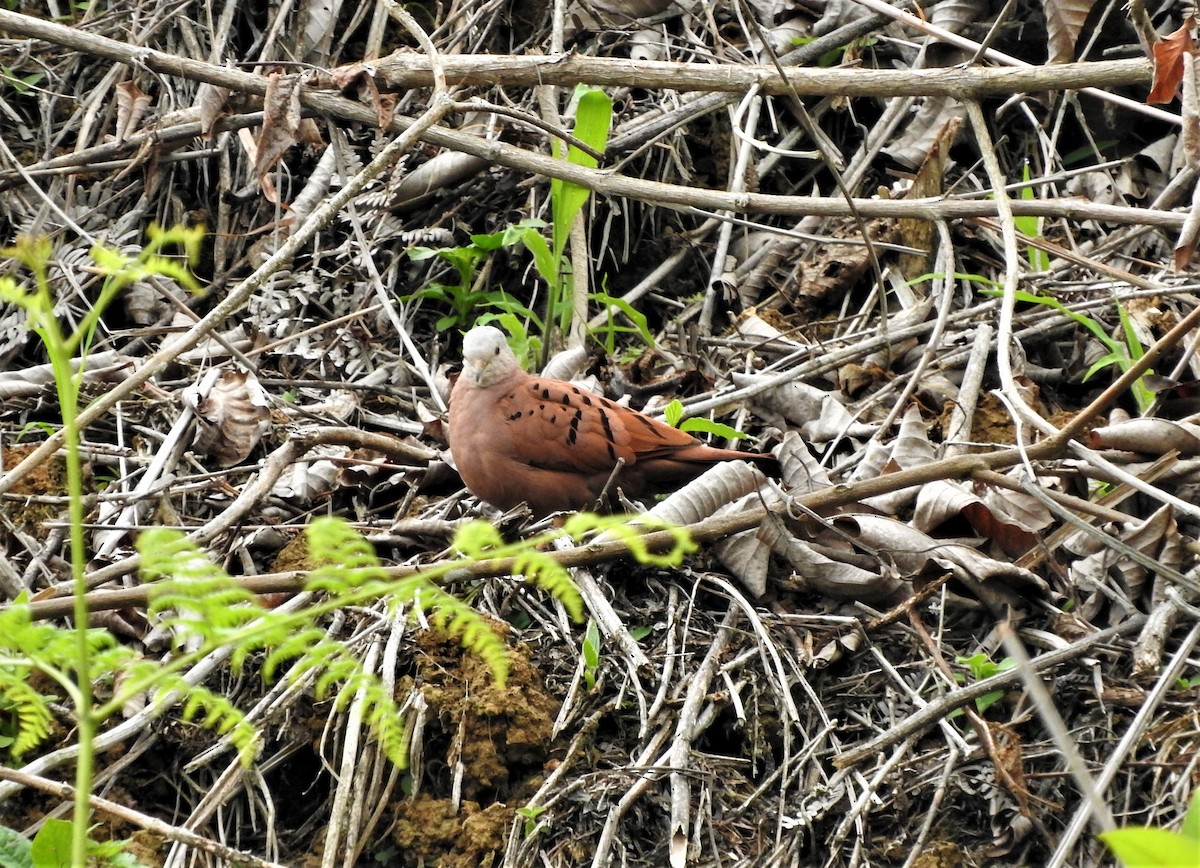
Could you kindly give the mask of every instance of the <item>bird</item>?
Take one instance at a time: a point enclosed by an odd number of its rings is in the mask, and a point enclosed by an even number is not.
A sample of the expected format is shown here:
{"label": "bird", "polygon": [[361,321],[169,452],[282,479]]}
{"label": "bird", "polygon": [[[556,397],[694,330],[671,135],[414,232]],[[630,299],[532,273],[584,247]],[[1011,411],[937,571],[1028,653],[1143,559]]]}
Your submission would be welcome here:
{"label": "bird", "polygon": [[683,431],[565,381],[524,372],[501,330],[485,325],[469,329],[463,340],[463,368],[450,393],[448,436],[451,455],[466,488],[478,498],[505,512],[525,502],[537,518],[557,512],[611,507],[612,502],[598,503],[602,493],[618,487],[631,498],[692,480],[718,461],[747,459],[768,469],[778,466],[773,455],[710,447]]}

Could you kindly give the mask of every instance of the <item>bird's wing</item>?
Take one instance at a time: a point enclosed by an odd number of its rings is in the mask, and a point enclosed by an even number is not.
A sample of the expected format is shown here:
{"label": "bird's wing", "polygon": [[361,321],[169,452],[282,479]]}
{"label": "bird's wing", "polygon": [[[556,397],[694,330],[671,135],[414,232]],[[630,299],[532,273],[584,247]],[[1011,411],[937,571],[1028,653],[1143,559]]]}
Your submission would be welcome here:
{"label": "bird's wing", "polygon": [[547,378],[528,377],[498,401],[498,414],[503,421],[504,437],[510,441],[509,446],[527,456],[529,465],[541,468],[590,474],[611,470],[620,458],[630,465],[646,457],[666,454],[695,444],[696,440],[687,434],[571,384]]}

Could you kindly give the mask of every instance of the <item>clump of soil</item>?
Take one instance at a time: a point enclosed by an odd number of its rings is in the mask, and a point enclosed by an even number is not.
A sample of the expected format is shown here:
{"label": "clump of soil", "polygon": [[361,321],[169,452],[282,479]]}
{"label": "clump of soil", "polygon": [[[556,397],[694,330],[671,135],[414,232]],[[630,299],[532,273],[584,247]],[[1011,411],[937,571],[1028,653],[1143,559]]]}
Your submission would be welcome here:
{"label": "clump of soil", "polygon": [[421,794],[411,801],[397,805],[397,820],[392,832],[392,839],[402,850],[400,857],[404,865],[426,864],[447,868],[469,868],[489,862],[484,857],[502,851],[515,810],[500,803],[494,803],[485,808],[472,801],[463,802],[457,811],[450,800]]}
{"label": "clump of soil", "polygon": [[[61,456],[52,456],[16,482],[9,491],[15,497],[31,496],[43,496],[60,497],[65,494],[67,485],[64,460]],[[6,506],[6,512],[13,523],[31,529],[38,529],[43,522],[55,519],[66,509],[65,505],[39,503],[31,500],[19,505],[15,502]],[[13,468],[37,448],[40,444],[4,448],[0,468]]]}
{"label": "clump of soil", "polygon": [[[396,804],[392,839],[402,850],[402,865],[426,864],[448,868],[486,863],[490,854],[502,852],[518,805],[524,804],[540,784],[550,752],[553,724],[560,703],[546,691],[540,672],[531,664],[528,647],[520,645],[510,649],[510,670],[506,685],[499,687],[485,661],[462,649],[457,641],[433,630],[419,634],[414,659],[417,674],[398,685],[402,696],[409,690],[419,691],[428,709],[422,745],[421,779],[413,782],[417,796]],[[507,635],[507,626],[495,624],[496,632]],[[457,790],[462,801],[456,805],[452,794]]]}

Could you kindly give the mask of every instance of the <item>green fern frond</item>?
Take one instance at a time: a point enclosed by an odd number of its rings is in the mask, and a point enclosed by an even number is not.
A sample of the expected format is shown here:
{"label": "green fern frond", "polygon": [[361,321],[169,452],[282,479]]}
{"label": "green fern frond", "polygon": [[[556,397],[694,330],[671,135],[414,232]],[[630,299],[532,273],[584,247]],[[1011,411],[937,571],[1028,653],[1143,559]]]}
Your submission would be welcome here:
{"label": "green fern frond", "polygon": [[489,522],[478,520],[473,520],[461,526],[457,531],[452,543],[452,547],[470,559],[478,560],[498,556],[497,552],[505,548],[505,543],[497,528]]}
{"label": "green fern frond", "polygon": [[310,659],[320,654],[322,649],[329,645],[326,632],[316,627],[310,627],[293,633],[270,650],[263,664],[263,677],[269,681],[274,679],[279,666],[295,659]]}
{"label": "green fern frond", "polygon": [[14,714],[16,723],[16,734],[10,749],[13,756],[17,758],[43,741],[50,735],[53,719],[48,698],[37,692],[26,680],[31,671],[26,667],[14,667],[0,666],[0,696],[3,700],[3,706]]}
{"label": "green fern frond", "polygon": [[323,590],[332,593],[344,593],[346,589],[360,587],[369,581],[382,579],[384,574],[373,548],[365,538],[344,521],[330,517],[322,517],[313,520],[306,529],[309,555],[318,567],[311,572],[306,586],[311,590]]}
{"label": "green fern frond", "polygon": [[[73,673],[76,659],[76,639],[74,631],[62,629],[48,622],[33,622],[27,605],[16,604],[0,612],[0,656],[7,655],[27,660],[30,665],[48,673]],[[113,671],[106,666],[97,664],[96,659],[109,660],[105,655],[114,649],[122,648],[108,631],[97,628],[87,630],[90,676],[95,677]],[[125,654],[131,653],[126,649],[116,653]]]}
{"label": "green fern frond", "polygon": [[149,603],[150,614],[158,616],[177,638],[186,635],[197,636],[214,645],[222,644],[231,633],[260,618],[264,610],[258,605],[257,598],[230,577],[178,531],[167,528],[152,528],[142,533],[137,540],[137,547],[142,557],[141,574],[144,582],[152,584]]}
{"label": "green fern frond", "polygon": [[156,582],[170,579],[192,581],[211,580],[224,575],[223,571],[205,555],[178,530],[164,527],[153,527],[142,532],[135,543],[141,557],[140,571],[143,581]]}
{"label": "green fern frond", "polygon": [[370,703],[373,698],[371,687],[378,688],[379,682],[373,675],[359,668],[355,672],[351,673],[340,682],[337,693],[334,699],[334,708],[338,711],[343,711],[348,707],[359,692],[363,692],[364,702]]}
{"label": "green fern frond", "polygon": [[[571,517],[564,524],[562,531],[578,542],[597,530],[619,538],[628,546],[633,557],[640,563],[666,567],[678,566],[686,555],[697,550],[697,546],[685,529],[641,514],[631,519],[618,516],[604,517],[580,513]],[[672,534],[672,546],[664,552],[651,552],[645,543],[644,535],[656,531],[666,531]]]}
{"label": "green fern frond", "polygon": [[373,675],[360,671],[356,677],[349,680],[342,686],[334,706],[343,710],[361,691],[363,698],[364,712],[363,719],[391,761],[401,770],[407,768],[409,729],[392,696]]}
{"label": "green fern frond", "polygon": [[[112,682],[119,676],[126,680],[139,658],[138,651],[128,646],[117,645],[112,647],[95,650],[89,653],[89,664],[93,682]],[[150,676],[145,683],[152,683],[154,674],[162,668],[158,662],[149,662]]]}
{"label": "green fern frond", "polygon": [[[314,692],[318,699],[326,698],[333,686],[353,682],[364,675],[361,663],[342,648],[343,653],[327,655],[320,669],[320,674],[314,685]],[[339,687],[339,696],[341,691]]]}
{"label": "green fern frond", "polygon": [[505,685],[509,669],[508,650],[504,642],[492,629],[488,621],[476,610],[457,598],[435,587],[431,587],[422,594],[422,605],[431,611],[430,622],[435,628],[458,640],[464,648],[480,657],[490,668],[499,686]]}
{"label": "green fern frond", "polygon": [[553,540],[560,533],[554,532],[512,544],[506,544],[497,530],[489,522],[473,521],[461,527],[456,534],[452,546],[470,560],[481,560],[487,558],[514,557],[513,574],[523,576],[526,580],[534,583],[560,601],[574,620],[582,620],[583,604],[578,591],[568,572],[551,557],[540,550],[541,546]]}
{"label": "green fern frond", "polygon": [[366,719],[368,726],[375,735],[385,753],[395,766],[402,771],[408,768],[408,753],[411,736],[411,728],[407,720],[401,713],[399,708],[385,691],[381,691],[381,701],[371,703]]}
{"label": "green fern frond", "polygon": [[[31,659],[68,660],[74,656],[75,637],[73,633],[62,630],[46,622],[33,622],[27,605],[18,605],[0,611],[0,650]],[[104,631],[89,631],[89,642],[100,639],[95,634]]]}
{"label": "green fern frond", "polygon": [[546,553],[535,549],[520,552],[514,558],[513,572],[532,582],[560,601],[572,619],[577,622],[583,621],[583,604],[581,596],[567,569]]}
{"label": "green fern frond", "polygon": [[221,735],[227,735],[238,752],[240,761],[245,765],[249,765],[257,755],[261,742],[260,734],[255,726],[246,720],[244,713],[234,705],[228,698],[201,685],[190,684],[180,676],[171,674],[160,680],[162,691],[177,691],[182,698],[181,720],[192,722],[201,711],[204,715],[200,725]]}

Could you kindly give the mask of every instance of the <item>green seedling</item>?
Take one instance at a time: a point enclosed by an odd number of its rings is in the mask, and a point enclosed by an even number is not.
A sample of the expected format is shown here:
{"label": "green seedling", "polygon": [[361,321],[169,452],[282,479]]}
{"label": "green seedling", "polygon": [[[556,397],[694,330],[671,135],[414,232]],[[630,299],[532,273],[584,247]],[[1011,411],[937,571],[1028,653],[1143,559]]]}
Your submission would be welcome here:
{"label": "green seedling", "polygon": [[548,809],[544,806],[527,805],[516,809],[516,813],[524,819],[523,831],[526,839],[530,838],[534,835],[538,828],[538,822],[541,815]]}
{"label": "green seedling", "polygon": [[[101,719],[96,714],[92,692],[93,675],[114,670],[94,669],[106,642],[88,627],[85,572],[87,555],[84,531],[83,463],[80,449],[81,433],[77,420],[87,353],[102,312],[124,289],[139,279],[152,276],[166,277],[197,293],[200,289],[188,266],[198,258],[204,230],[200,227],[164,229],[151,225],[145,248],[134,258],[97,244],[89,251],[103,278],[95,302],[70,332],[65,332],[56,314],[50,275],[53,248],[46,238],[22,237],[0,254],[16,260],[29,272],[32,284],[21,284],[9,276],[0,277],[0,302],[24,310],[27,325],[43,343],[53,372],[63,430],[67,484],[70,566],[74,599],[73,616],[75,627],[54,638],[55,655],[49,673],[65,689],[73,704],[77,720],[76,794],[72,824],[71,864],[83,865],[87,858],[90,793],[95,758],[93,744]],[[19,731],[13,745],[14,755],[26,751],[47,735],[48,708],[36,709],[40,696],[25,679],[39,664],[23,645],[0,645],[0,656],[9,658],[0,669],[0,691],[18,704]],[[0,629],[0,641],[10,641],[22,632],[35,631],[25,608],[19,605],[0,614],[13,621],[11,630]],[[186,258],[182,260],[165,252],[181,248]],[[42,638],[46,637],[40,624],[35,629]]]}
{"label": "green seedling", "polygon": [[[534,312],[503,290],[476,290],[477,271],[485,259],[496,250],[521,244],[525,232],[537,233],[542,221],[522,221],[496,233],[473,235],[469,244],[457,247],[438,248],[414,247],[408,250],[409,258],[417,262],[437,258],[453,265],[458,275],[457,283],[432,282],[418,292],[402,297],[403,302],[415,299],[428,299],[447,305],[452,311],[438,319],[435,326],[438,331],[467,328],[474,324],[484,324],[505,314],[514,317],[509,327],[510,334],[528,335],[532,324],[540,334],[544,323]],[[515,325],[518,318],[522,321],[518,329]]]}
{"label": "green seedling", "polygon": [[592,691],[595,687],[601,644],[601,637],[597,626],[594,620],[589,620],[582,647],[583,666],[583,675],[588,691]]}
{"label": "green seedling", "polygon": [[[602,345],[609,356],[615,355],[617,350],[616,339],[618,334],[638,334],[648,347],[654,347],[653,335],[650,331],[646,316],[624,300],[601,292],[592,294],[590,298],[602,305],[606,316],[605,324],[591,331],[591,335]],[[614,309],[621,312],[633,325],[629,326],[616,324],[614,313]]]}
{"label": "green seedling", "polygon": [[[1117,301],[1117,309],[1125,339],[1121,341],[1111,337],[1100,323],[1085,315],[1069,309],[1054,297],[1038,295],[1022,290],[1015,290],[1014,297],[1016,301],[1047,306],[1061,313],[1089,331],[1108,349],[1107,353],[1090,367],[1083,377],[1085,382],[1100,370],[1114,365],[1124,373],[1145,353],[1137,336],[1124,305]],[[1131,393],[1140,412],[1144,413],[1154,402],[1154,393],[1145,385],[1144,378],[1138,378],[1131,388]],[[1003,291],[986,289],[980,293],[991,296],[1001,296]]]}
{"label": "green seedling", "polygon": [[1195,868],[1200,865],[1200,788],[1193,792],[1193,796],[1179,832],[1160,827],[1127,827],[1102,833],[1098,836],[1127,868]]}
{"label": "green seedling", "polygon": [[[1016,229],[1029,239],[1041,240],[1042,234],[1043,218],[1030,215],[1014,216],[1013,220]],[[1036,272],[1043,272],[1049,270],[1050,262],[1048,254],[1029,243],[1026,250],[1027,259],[1032,270]],[[1030,184],[1030,168],[1027,161],[1023,167],[1023,181],[1025,185],[1021,189],[1019,194],[1022,201],[1031,201],[1035,199],[1034,189]]]}
{"label": "green seedling", "polygon": [[695,417],[681,421],[684,410],[682,403],[678,399],[674,399],[663,408],[664,420],[670,425],[686,432],[711,434],[726,439],[744,439],[747,435],[727,425],[703,418]]}
{"label": "green seedling", "polygon": [[[73,836],[73,823],[55,818],[47,818],[31,842],[15,830],[0,826],[0,866],[6,868],[73,868],[71,857],[71,844]],[[101,842],[94,841],[88,836],[87,841],[88,865],[97,868],[145,868],[145,864],[129,853],[125,852],[126,841],[113,840]]]}
{"label": "green seedling", "polygon": [[33,89],[44,80],[45,74],[40,71],[22,75],[10,67],[0,64],[0,82],[0,91],[5,87],[10,88],[17,94],[25,94]]}
{"label": "green seedling", "polygon": [[496,236],[482,235],[472,236],[471,243],[459,247],[431,248],[418,246],[408,249],[409,258],[417,262],[438,258],[452,265],[457,273],[457,283],[432,282],[418,292],[402,297],[403,302],[415,299],[427,299],[439,302],[449,307],[451,312],[439,318],[434,326],[439,332],[456,328],[467,328],[475,321],[477,308],[491,306],[506,309],[519,303],[501,290],[484,291],[475,288],[477,270],[492,250],[497,249],[489,242],[502,234],[498,232]]}
{"label": "green seedling", "polygon": [[[956,280],[980,284],[989,289],[1002,290],[1003,284],[983,276],[971,273],[956,273],[952,274]],[[906,285],[914,285],[935,280],[942,280],[945,275],[941,273],[927,273],[906,281]]]}
{"label": "green seedling", "polygon": [[[1011,657],[1007,657],[998,663],[994,662],[983,653],[978,653],[969,657],[956,657],[955,663],[968,667],[971,681],[979,681],[1011,669],[1015,666],[1015,661]],[[1004,690],[988,692],[974,700],[978,712],[981,716],[994,704],[1004,697]],[[961,683],[965,683],[968,676],[962,673],[956,673],[954,678]],[[961,709],[957,709],[949,716],[954,717],[961,713]]]}
{"label": "green seedling", "polygon": [[[552,321],[557,311],[559,332],[565,334],[569,328],[573,308],[572,297],[574,285],[571,266],[564,255],[572,224],[592,193],[590,189],[562,179],[551,178],[552,239],[553,247],[552,261],[546,265],[553,269],[553,276],[539,268],[550,287],[547,322]],[[604,153],[612,118],[612,101],[602,89],[580,84],[575,90],[576,112],[573,136],[596,152]],[[566,147],[565,159],[571,164],[593,169],[598,166],[598,160],[572,143]],[[535,266],[540,254],[534,252]]]}

